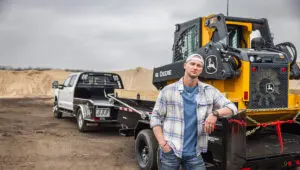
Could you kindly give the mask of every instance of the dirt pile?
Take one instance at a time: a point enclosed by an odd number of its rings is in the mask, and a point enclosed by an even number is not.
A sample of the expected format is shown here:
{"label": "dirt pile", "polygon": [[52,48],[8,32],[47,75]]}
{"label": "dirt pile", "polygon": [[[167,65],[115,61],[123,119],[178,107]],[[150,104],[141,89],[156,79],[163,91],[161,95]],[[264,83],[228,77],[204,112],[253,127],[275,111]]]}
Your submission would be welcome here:
{"label": "dirt pile", "polygon": [[141,67],[137,67],[136,69],[132,69],[121,71],[114,71],[121,76],[124,86],[125,89],[130,90],[136,90],[151,91],[156,90],[155,86],[152,85],[152,77],[153,71],[150,69],[143,68]]}
{"label": "dirt pile", "polygon": [[[61,83],[65,80],[70,73],[63,70],[55,70],[39,71],[35,70],[17,71],[8,71],[0,70],[0,97],[4,98],[19,97],[53,97],[52,81],[57,80]],[[139,67],[135,69],[126,70],[122,71],[116,71],[116,73],[119,73],[123,81],[125,89],[131,90],[135,89],[136,90],[143,90],[147,91],[152,90],[156,90],[152,83],[152,70]]]}
{"label": "dirt pile", "polygon": [[300,94],[300,80],[290,80],[289,85],[290,89],[292,93]]}
{"label": "dirt pile", "polygon": [[61,82],[67,77],[69,73],[62,70],[36,71],[38,70],[27,70],[25,71],[0,71],[0,96],[3,97],[34,97],[38,96],[43,97],[52,96],[53,92],[52,88],[52,83],[55,79]]}

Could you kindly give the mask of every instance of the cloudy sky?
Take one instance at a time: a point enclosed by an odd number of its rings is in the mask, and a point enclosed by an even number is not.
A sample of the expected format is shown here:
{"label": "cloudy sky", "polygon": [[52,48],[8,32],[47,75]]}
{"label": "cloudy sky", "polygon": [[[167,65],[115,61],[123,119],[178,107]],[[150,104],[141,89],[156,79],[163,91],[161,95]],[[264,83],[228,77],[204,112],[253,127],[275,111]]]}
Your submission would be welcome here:
{"label": "cloudy sky", "polygon": [[[213,13],[226,13],[226,0],[193,0],[189,1],[177,0],[50,0],[0,0],[0,65],[4,65],[16,67],[40,67],[86,69],[91,69],[101,71],[121,70],[138,67],[153,68],[172,62],[172,50],[174,25],[200,16],[206,16]],[[275,37],[274,42],[290,41],[294,43],[300,54],[300,0],[254,0],[248,1],[230,0],[229,11],[230,16],[261,18],[268,18],[270,27]]]}

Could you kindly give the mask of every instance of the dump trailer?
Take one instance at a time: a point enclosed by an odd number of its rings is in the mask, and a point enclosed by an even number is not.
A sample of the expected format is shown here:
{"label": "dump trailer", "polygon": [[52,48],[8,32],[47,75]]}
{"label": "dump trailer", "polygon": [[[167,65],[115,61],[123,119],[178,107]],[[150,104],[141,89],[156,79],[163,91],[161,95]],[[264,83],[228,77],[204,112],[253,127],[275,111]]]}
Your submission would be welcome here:
{"label": "dump trailer", "polygon": [[158,144],[149,125],[152,110],[159,91],[167,85],[180,79],[184,73],[183,65],[186,58],[193,53],[200,53],[204,59],[204,68],[199,77],[200,80],[215,87],[220,91],[237,106],[239,114],[230,118],[218,118],[215,131],[209,135],[208,153],[202,153],[207,169],[230,170],[281,169],[291,169],[300,166],[300,140],[299,125],[300,96],[291,92],[289,88],[289,80],[300,78],[300,70],[296,63],[297,51],[292,43],[286,42],[275,45],[271,35],[267,19],[260,19],[229,17],[222,14],[218,14],[205,17],[201,17],[176,25],[174,36],[173,53],[173,63],[153,69],[153,85],[159,90],[155,92],[117,90],[107,96],[115,101],[115,106],[119,108],[119,116],[118,120],[122,126],[119,133],[125,136],[134,136],[136,157],[140,169],[155,169],[159,168]]}

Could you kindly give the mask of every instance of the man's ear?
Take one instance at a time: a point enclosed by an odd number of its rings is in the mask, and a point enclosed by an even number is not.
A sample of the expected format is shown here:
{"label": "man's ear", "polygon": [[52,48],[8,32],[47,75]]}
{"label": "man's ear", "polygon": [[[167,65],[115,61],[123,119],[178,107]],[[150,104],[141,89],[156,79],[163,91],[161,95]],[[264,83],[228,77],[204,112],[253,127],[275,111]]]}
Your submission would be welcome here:
{"label": "man's ear", "polygon": [[186,70],[186,63],[183,64],[184,70]]}

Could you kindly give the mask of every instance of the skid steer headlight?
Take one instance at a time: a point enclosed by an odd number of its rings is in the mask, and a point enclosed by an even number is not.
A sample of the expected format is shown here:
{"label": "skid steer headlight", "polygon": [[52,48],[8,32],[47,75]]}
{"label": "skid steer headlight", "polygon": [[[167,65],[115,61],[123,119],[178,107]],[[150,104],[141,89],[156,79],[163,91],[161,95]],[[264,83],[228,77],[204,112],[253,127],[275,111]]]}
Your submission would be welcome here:
{"label": "skid steer headlight", "polygon": [[254,62],[255,60],[254,56],[250,56],[249,59],[250,62]]}

